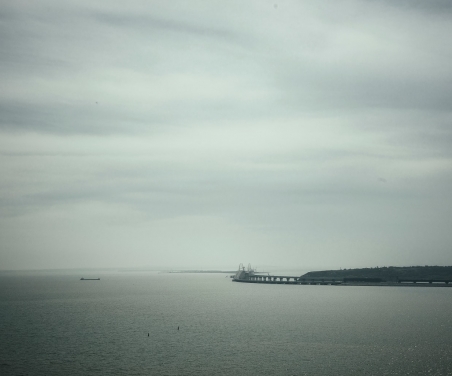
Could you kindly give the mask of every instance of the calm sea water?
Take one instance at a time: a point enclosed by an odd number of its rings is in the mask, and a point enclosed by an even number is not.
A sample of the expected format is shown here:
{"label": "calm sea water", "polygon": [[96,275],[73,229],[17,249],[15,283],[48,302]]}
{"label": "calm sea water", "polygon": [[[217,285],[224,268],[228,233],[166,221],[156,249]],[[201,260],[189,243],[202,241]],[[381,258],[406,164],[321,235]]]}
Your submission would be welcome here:
{"label": "calm sea water", "polygon": [[0,273],[0,374],[7,375],[258,375],[452,375],[452,288],[396,287],[295,286],[234,283],[222,274],[162,274],[151,272],[108,272],[84,273],[84,277],[101,277],[101,281],[80,281],[81,274],[56,272],[24,273],[5,273]]}

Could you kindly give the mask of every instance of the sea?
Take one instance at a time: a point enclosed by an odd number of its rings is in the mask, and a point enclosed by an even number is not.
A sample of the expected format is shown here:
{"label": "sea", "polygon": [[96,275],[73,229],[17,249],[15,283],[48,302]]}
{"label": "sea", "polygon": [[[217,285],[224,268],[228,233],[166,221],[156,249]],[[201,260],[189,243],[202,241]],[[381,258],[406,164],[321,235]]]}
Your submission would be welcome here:
{"label": "sea", "polygon": [[[0,375],[337,375],[452,375],[452,288],[440,287],[327,286],[252,284],[231,282],[230,274],[163,273],[159,272],[110,270],[84,272],[70,271],[0,272]],[[101,279],[97,281],[81,281],[80,277]]]}

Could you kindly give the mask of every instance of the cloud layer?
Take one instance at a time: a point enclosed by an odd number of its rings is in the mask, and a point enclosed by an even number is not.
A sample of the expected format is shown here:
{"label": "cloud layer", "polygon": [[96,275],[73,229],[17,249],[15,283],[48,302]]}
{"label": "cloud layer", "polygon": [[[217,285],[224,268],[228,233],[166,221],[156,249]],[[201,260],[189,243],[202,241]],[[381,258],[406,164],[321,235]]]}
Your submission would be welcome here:
{"label": "cloud layer", "polygon": [[452,80],[451,59],[452,9],[447,1],[420,2],[348,1],[326,2],[165,2],[133,1],[124,6],[122,2],[55,1],[5,1],[0,12],[0,79],[3,85],[0,94],[0,259],[1,269],[134,266],[169,267],[233,267],[240,262],[299,269],[386,265],[451,264],[452,189]]}

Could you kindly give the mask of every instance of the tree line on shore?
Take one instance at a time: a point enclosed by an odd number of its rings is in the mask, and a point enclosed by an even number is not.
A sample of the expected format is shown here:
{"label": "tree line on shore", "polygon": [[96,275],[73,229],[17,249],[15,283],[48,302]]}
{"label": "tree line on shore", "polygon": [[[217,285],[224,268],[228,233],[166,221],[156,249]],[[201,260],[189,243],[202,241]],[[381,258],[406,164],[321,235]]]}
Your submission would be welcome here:
{"label": "tree line on shore", "polygon": [[388,281],[396,281],[400,279],[423,279],[427,280],[431,279],[440,280],[452,280],[452,266],[430,266],[426,265],[424,266],[394,267],[396,266],[345,269],[335,270],[312,271],[301,276],[301,278],[324,279],[362,278],[377,278]]}

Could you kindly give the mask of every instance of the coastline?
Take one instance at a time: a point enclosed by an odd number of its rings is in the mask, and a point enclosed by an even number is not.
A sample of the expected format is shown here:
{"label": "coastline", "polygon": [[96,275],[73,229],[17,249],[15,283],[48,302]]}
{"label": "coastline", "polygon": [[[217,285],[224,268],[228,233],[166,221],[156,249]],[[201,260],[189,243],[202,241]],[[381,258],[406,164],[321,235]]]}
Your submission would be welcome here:
{"label": "coastline", "polygon": [[247,268],[240,264],[238,270],[233,277],[233,282],[275,284],[304,285],[364,286],[380,286],[399,287],[403,286],[416,287],[452,287],[452,266],[441,267],[435,266],[393,267],[329,270],[309,272],[301,276],[274,275],[258,273],[248,264]]}
{"label": "coastline", "polygon": [[306,282],[268,281],[248,280],[232,279],[233,282],[243,283],[266,284],[288,285],[323,286],[344,286],[353,287],[351,286],[368,287],[374,286],[381,287],[426,287],[430,288],[435,287],[452,287],[452,284],[440,283],[397,283],[393,282],[371,283],[345,283],[338,281],[327,281],[329,282],[315,281]]}

